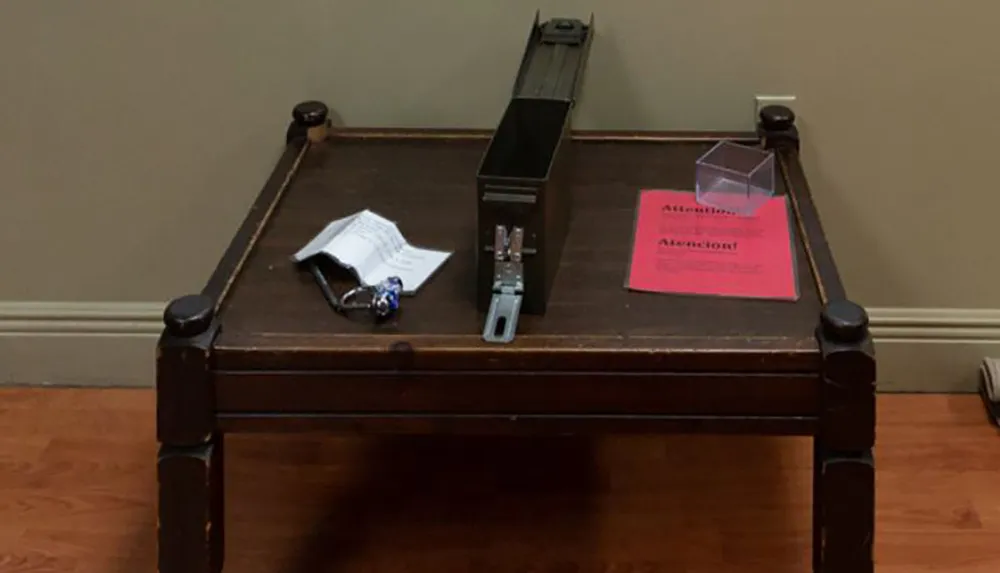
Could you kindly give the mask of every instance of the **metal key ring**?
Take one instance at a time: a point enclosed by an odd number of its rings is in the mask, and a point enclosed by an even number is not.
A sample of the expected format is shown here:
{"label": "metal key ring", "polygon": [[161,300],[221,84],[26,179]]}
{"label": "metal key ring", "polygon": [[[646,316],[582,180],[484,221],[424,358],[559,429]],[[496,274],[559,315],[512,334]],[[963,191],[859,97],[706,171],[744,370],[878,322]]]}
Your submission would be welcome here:
{"label": "metal key ring", "polygon": [[[341,296],[337,296],[318,265],[313,262],[306,266],[313,276],[327,302],[335,312],[345,314],[351,310],[368,310],[376,319],[381,320],[393,315],[399,309],[403,286],[402,281],[399,276],[391,276],[374,285],[362,285],[351,289]],[[364,302],[357,300],[362,293],[367,293],[370,298]]]}
{"label": "metal key ring", "polygon": [[345,310],[366,310],[371,308],[371,302],[360,302],[355,299],[364,292],[370,295],[374,292],[374,287],[368,286],[358,286],[344,293],[340,298],[340,306]]}

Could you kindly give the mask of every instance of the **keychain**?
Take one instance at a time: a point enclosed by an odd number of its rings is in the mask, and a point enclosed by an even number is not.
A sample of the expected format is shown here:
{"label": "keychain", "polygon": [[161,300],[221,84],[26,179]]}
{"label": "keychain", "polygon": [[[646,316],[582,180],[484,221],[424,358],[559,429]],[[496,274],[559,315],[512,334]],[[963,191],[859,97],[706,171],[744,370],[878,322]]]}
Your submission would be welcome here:
{"label": "keychain", "polygon": [[394,315],[398,311],[403,288],[402,280],[396,276],[389,277],[374,285],[368,286],[363,285],[353,288],[340,297],[335,294],[322,272],[316,264],[309,264],[309,270],[314,277],[327,301],[334,310],[343,314],[353,310],[368,310],[378,322]]}
{"label": "keychain", "polygon": [[[340,304],[344,310],[358,310],[367,309],[378,319],[386,319],[398,310],[402,291],[402,282],[400,278],[394,276],[386,279],[373,286],[360,286],[350,290],[341,297]],[[363,298],[366,294],[368,300],[363,302],[359,301],[359,297]]]}

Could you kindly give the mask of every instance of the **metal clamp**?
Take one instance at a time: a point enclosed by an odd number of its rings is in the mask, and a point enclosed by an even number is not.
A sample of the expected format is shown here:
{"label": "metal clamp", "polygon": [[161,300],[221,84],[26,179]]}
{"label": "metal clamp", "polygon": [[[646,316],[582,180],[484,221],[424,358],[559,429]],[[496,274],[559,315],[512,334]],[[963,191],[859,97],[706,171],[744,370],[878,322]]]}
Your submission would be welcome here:
{"label": "metal clamp", "polygon": [[483,332],[483,338],[485,342],[508,343],[514,340],[524,290],[524,278],[523,251],[524,230],[520,227],[513,227],[508,234],[508,228],[498,224],[495,228],[494,249],[494,276],[493,293]]}

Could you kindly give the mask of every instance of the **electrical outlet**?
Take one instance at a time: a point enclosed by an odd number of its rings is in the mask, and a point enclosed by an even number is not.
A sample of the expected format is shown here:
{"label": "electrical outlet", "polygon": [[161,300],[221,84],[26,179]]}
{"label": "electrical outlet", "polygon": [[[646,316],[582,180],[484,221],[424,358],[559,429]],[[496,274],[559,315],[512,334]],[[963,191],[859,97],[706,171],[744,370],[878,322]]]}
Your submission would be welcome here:
{"label": "electrical outlet", "polygon": [[783,105],[794,110],[794,106],[796,99],[796,95],[756,95],[754,98],[754,112],[752,120],[753,125],[756,125],[759,117],[759,113],[762,108],[771,105]]}

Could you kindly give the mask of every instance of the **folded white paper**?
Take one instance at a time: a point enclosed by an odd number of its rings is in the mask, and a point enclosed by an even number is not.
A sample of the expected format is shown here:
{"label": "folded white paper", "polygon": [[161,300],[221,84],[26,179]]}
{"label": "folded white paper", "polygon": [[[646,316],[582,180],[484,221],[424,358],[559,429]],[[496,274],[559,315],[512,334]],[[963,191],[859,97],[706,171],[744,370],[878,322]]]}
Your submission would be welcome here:
{"label": "folded white paper", "polygon": [[322,253],[340,265],[352,271],[362,285],[371,286],[391,276],[398,276],[402,281],[404,294],[414,294],[426,281],[450,256],[451,252],[423,249],[409,245],[393,222],[367,209],[353,215],[331,222],[291,258],[298,262]]}

